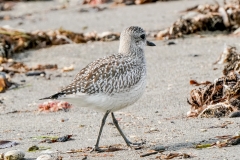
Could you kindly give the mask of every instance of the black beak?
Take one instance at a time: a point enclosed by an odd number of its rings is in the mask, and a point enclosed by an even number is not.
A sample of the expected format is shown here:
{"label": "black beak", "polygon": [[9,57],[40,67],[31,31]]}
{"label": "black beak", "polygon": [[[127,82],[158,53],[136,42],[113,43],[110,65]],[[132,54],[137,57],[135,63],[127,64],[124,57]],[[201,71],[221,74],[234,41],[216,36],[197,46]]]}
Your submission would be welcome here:
{"label": "black beak", "polygon": [[147,41],[146,42],[147,46],[156,46],[153,42]]}

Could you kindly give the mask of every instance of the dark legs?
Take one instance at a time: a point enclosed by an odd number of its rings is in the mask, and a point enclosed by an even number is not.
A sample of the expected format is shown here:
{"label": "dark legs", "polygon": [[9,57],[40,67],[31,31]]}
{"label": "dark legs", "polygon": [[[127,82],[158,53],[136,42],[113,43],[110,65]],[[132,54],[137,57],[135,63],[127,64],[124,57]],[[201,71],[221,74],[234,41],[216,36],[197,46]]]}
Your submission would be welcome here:
{"label": "dark legs", "polygon": [[[138,143],[133,143],[127,139],[123,132],[122,131],[118,124],[118,122],[115,117],[113,113],[113,112],[111,113],[113,122],[119,132],[128,146],[135,145],[139,146],[140,145],[144,144],[144,142]],[[106,119],[110,112],[111,111],[107,111],[104,116],[102,120],[101,126],[99,132],[96,144],[95,145],[91,151],[91,152],[94,151],[103,152],[105,151],[99,148],[99,143],[101,135]]]}
{"label": "dark legs", "polygon": [[104,125],[107,117],[110,112],[111,111],[107,111],[104,116],[102,120],[101,126],[99,132],[96,144],[95,145],[91,151],[92,152],[93,151],[104,152],[104,150],[101,150],[99,147],[99,143],[101,135],[103,128]]}
{"label": "dark legs", "polygon": [[128,146],[135,145],[140,145],[144,144],[144,142],[140,143],[133,143],[127,139],[123,132],[122,131],[118,124],[118,122],[115,117],[113,113],[114,112],[111,113],[113,122],[119,132],[125,141]]}

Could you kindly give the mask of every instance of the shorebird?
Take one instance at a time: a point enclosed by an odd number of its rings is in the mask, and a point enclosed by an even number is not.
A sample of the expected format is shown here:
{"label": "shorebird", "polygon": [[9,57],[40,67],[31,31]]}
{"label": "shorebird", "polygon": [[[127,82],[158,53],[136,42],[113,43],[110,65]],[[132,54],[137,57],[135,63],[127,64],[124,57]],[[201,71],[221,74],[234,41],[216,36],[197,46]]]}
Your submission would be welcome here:
{"label": "shorebird", "polygon": [[110,112],[114,124],[128,146],[135,145],[141,145],[144,143],[134,143],[127,139],[118,124],[113,112],[122,109],[135,103],[143,94],[146,86],[146,61],[144,53],[144,49],[145,45],[151,46],[155,46],[155,44],[146,40],[146,33],[142,28],[135,26],[131,26],[122,31],[120,37],[120,43],[118,53],[105,58],[101,58],[89,64],[78,73],[73,81],[59,92],[48,97],[40,99],[63,99],[71,103],[76,106],[86,107],[105,112],[101,125],[96,144],[94,146],[92,151],[97,151],[101,152],[103,151],[99,146],[100,137],[107,117]]}

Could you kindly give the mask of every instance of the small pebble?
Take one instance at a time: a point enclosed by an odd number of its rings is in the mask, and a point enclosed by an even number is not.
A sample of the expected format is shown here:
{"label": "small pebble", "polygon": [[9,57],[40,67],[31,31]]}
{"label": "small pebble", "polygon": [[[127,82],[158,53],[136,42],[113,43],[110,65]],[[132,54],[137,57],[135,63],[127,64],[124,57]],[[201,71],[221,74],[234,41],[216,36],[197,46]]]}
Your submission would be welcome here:
{"label": "small pebble", "polygon": [[51,155],[47,154],[39,156],[36,160],[54,160],[54,159]]}
{"label": "small pebble", "polygon": [[240,136],[240,131],[237,131],[235,134],[235,136]]}
{"label": "small pebble", "polygon": [[4,160],[20,160],[24,158],[25,154],[25,153],[19,150],[13,150],[6,152],[4,155]]}
{"label": "small pebble", "polygon": [[234,139],[231,144],[232,145],[236,145],[240,144],[240,138],[236,138],[238,139]]}
{"label": "small pebble", "polygon": [[200,129],[201,132],[206,132],[208,130],[206,129]]}
{"label": "small pebble", "polygon": [[166,44],[169,45],[174,45],[177,44],[173,41],[170,41]]}
{"label": "small pebble", "polygon": [[0,160],[2,160],[4,157],[4,153],[0,153]]}
{"label": "small pebble", "polygon": [[30,71],[26,73],[26,76],[44,76],[47,74],[43,71]]}
{"label": "small pebble", "polygon": [[29,152],[39,150],[39,147],[35,145],[33,146],[31,146],[28,150]]}
{"label": "small pebble", "polygon": [[229,118],[231,118],[240,117],[240,111],[234,111],[236,112],[231,112],[229,116]]}

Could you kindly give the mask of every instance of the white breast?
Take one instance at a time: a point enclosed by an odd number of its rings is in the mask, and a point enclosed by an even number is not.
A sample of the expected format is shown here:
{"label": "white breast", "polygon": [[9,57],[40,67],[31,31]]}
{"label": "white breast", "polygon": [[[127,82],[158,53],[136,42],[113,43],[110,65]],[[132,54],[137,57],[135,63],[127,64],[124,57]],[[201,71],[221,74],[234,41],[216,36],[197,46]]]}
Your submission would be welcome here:
{"label": "white breast", "polygon": [[146,85],[146,81],[145,77],[142,77],[142,79],[128,91],[119,93],[115,93],[112,95],[108,95],[101,93],[96,94],[92,95],[80,94],[76,94],[72,96],[66,96],[65,100],[71,103],[75,106],[83,107],[87,107],[100,111],[106,112],[107,110],[116,111],[124,108],[131,105],[137,101],[142,95],[144,92]]}

